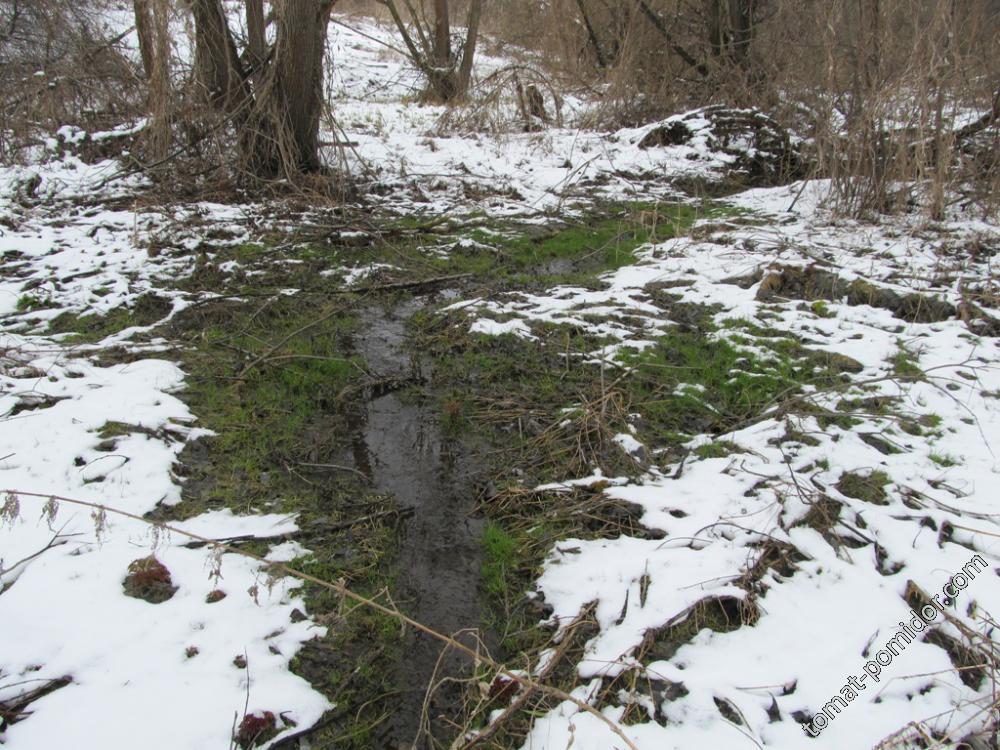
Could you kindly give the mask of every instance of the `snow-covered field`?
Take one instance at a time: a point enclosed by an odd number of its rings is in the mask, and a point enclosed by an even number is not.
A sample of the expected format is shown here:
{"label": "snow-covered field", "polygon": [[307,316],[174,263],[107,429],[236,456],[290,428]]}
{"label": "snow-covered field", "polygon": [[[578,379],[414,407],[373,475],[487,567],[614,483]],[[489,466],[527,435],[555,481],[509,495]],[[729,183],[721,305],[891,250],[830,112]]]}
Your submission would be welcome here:
{"label": "snow-covered field", "polygon": [[[993,654],[999,613],[1000,374],[996,337],[976,335],[958,315],[932,322],[909,322],[881,307],[830,299],[821,307],[759,292],[773,269],[816,267],[902,294],[925,293],[959,308],[971,292],[995,299],[993,259],[1000,243],[996,224],[958,214],[935,226],[910,218],[869,225],[832,220],[822,206],[824,183],[743,192],[730,201],[763,223],[726,223],[638,251],[637,262],[605,276],[602,291],[570,287],[460,301],[476,332],[523,336],[538,321],[565,323],[616,340],[590,357],[617,368],[619,351],[646,347],[672,326],[649,301],[647,285],[668,283],[683,302],[718,306],[719,338],[739,333],[721,324],[737,319],[796,336],[813,348],[859,362],[851,386],[806,394],[795,410],[779,410],[730,435],[694,438],[692,449],[722,437],[735,445],[727,455],[649,470],[639,482],[612,478],[607,494],[643,507],[642,523],[662,539],[567,540],[552,550],[536,589],[554,609],[553,624],[567,624],[594,601],[599,629],[577,667],[582,701],[595,696],[606,678],[630,672],[644,688],[601,708],[612,722],[637,702],[645,718],[621,727],[637,748],[864,748],[905,730],[949,748],[990,719],[995,698],[989,678],[970,687],[940,644],[914,638],[882,665],[879,655],[913,617],[907,592],[936,594],[978,554],[986,564],[932,620],[943,634]],[[34,163],[0,170],[0,489],[43,495],[0,498],[0,701],[66,677],[70,683],[31,703],[29,716],[0,730],[0,743],[15,748],[225,748],[243,714],[272,712],[280,729],[308,728],[330,705],[288,667],[290,659],[323,628],[291,613],[304,608],[290,580],[270,581],[256,562],[237,555],[216,556],[137,520],[45,500],[50,493],[141,515],[179,500],[181,484],[171,468],[185,443],[204,433],[179,397],[185,373],[156,356],[162,342],[131,343],[135,328],[88,347],[38,331],[61,312],[106,314],[153,292],[170,301],[170,316],[194,299],[166,288],[166,281],[189,272],[198,237],[185,230],[166,253],[150,244],[151,235],[182,221],[228,228],[228,241],[251,240],[254,208],[202,204],[157,210],[125,200],[144,186],[133,179],[108,181],[115,163],[85,164],[56,145]],[[382,187],[381,206],[400,213],[540,217],[601,197],[653,201],[675,195],[665,177],[712,176],[729,161],[697,140],[687,147],[639,149],[644,129],[605,134],[555,126],[540,132],[458,132],[442,127],[443,109],[410,102],[417,82],[397,55],[371,39],[393,40],[389,31],[355,17],[331,28],[333,112],[352,146],[346,158]],[[648,632],[677,622],[709,599],[739,601],[748,622],[725,632],[703,629],[668,658],[643,662],[634,655]],[[569,701],[537,719],[523,747],[538,750],[623,747],[607,725]],[[244,535],[279,537],[295,530],[295,520],[258,509],[248,516],[215,511],[186,521],[182,528],[213,540]],[[126,596],[122,585],[131,563],[152,554],[167,567],[175,593],[159,605]],[[809,411],[833,410],[850,397],[894,399],[892,409],[867,415],[854,427],[824,426]],[[885,473],[883,505],[852,497],[837,489],[845,474]],[[741,586],[766,549],[781,549],[792,567],[774,566]],[[833,696],[844,696],[826,727],[809,738],[800,724],[821,713]],[[840,508],[826,534],[804,520],[815,506]],[[895,364],[901,351],[923,375],[901,377]],[[128,350],[126,361],[110,364],[100,357],[111,344]],[[503,67],[503,59],[482,57],[481,76]],[[285,560],[298,553],[276,543],[271,559]],[[586,106],[568,99],[566,123]],[[927,747],[903,740],[885,747]]]}

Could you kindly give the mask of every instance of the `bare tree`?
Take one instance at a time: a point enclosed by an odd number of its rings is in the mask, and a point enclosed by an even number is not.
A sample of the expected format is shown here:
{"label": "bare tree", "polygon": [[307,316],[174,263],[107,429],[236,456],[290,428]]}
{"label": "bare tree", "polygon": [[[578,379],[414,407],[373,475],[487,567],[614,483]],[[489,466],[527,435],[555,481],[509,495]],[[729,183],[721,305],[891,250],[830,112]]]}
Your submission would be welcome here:
{"label": "bare tree", "polygon": [[148,89],[147,105],[151,118],[151,126],[147,131],[151,158],[158,162],[165,157],[171,146],[169,105],[170,97],[170,50],[169,27],[170,8],[168,0],[134,0],[136,30],[139,41],[140,53]]}
{"label": "bare tree", "polygon": [[437,101],[448,102],[464,97],[469,89],[482,12],[483,0],[470,0],[464,41],[458,50],[453,49],[451,27],[451,13],[448,0],[433,0],[434,12],[433,21],[428,21],[422,7],[414,4],[414,0],[402,0],[408,15],[409,23],[403,16],[395,0],[379,0],[387,7],[405,45],[412,63],[424,74],[428,82],[428,95]]}
{"label": "bare tree", "polygon": [[[234,132],[239,166],[256,179],[293,178],[299,174],[319,171],[318,134],[322,100],[323,56],[327,26],[335,0],[287,0],[274,4],[274,13],[266,19],[262,0],[245,0],[248,37],[241,55],[220,0],[187,0],[187,7],[194,21],[195,51],[195,79],[203,100],[224,119],[222,123]],[[151,73],[158,55],[153,50],[150,7],[169,0],[134,0],[143,59],[152,94],[155,82]],[[267,23],[274,24],[274,44],[269,48],[267,42]]]}
{"label": "bare tree", "polygon": [[318,151],[318,133],[322,102],[323,56],[326,31],[334,0],[286,0],[277,6],[275,43],[270,65],[262,76],[251,120],[247,127],[247,156],[255,173],[262,176],[278,176],[282,171],[317,172],[321,166]]}

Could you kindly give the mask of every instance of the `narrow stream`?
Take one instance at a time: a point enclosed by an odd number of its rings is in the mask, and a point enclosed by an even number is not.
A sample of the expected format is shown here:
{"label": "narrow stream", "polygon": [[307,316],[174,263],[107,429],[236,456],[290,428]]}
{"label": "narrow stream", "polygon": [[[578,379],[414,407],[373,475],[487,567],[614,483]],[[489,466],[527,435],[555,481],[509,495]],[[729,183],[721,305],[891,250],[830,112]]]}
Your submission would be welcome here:
{"label": "narrow stream", "polygon": [[[480,626],[481,614],[478,590],[480,567],[482,521],[469,517],[475,506],[473,457],[460,441],[443,439],[436,400],[426,402],[416,394],[391,391],[374,397],[364,409],[355,440],[355,461],[359,469],[369,474],[377,491],[394,495],[401,508],[413,508],[413,513],[405,520],[398,555],[396,604],[412,618],[446,635]],[[437,679],[469,669],[469,658],[450,651],[439,667],[442,644],[427,636],[408,629],[398,667],[396,713],[387,724],[381,747],[412,750],[431,746],[425,738],[413,744],[420,732],[427,688],[438,668]],[[368,367],[377,377],[427,379],[431,365],[407,351],[406,320],[428,303],[425,298],[414,298],[389,307],[373,306],[362,312],[362,327],[355,340],[356,351],[365,358]],[[426,707],[433,731],[436,716],[457,706],[462,691],[451,684],[438,691]],[[474,640],[467,635],[460,640],[472,646]]]}

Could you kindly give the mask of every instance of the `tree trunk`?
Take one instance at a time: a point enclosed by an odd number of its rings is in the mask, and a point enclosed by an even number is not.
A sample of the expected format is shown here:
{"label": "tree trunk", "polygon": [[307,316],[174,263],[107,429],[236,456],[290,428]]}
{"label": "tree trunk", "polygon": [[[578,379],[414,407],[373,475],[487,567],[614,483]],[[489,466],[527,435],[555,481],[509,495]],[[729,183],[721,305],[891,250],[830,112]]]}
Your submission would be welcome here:
{"label": "tree trunk", "polygon": [[244,151],[249,168],[257,177],[270,178],[320,171],[321,165],[318,150],[318,133],[322,102],[323,61],[325,35],[334,0],[285,0],[277,8],[275,51],[267,79],[258,93],[254,116],[245,129]]}
{"label": "tree trunk", "polygon": [[322,102],[323,65],[324,43],[333,1],[301,0],[286,0],[280,15],[278,40],[276,49],[275,68],[277,87],[284,95],[289,126],[295,147],[298,168],[307,172],[316,172],[320,165],[318,153],[318,133]]}
{"label": "tree trunk", "polygon": [[713,58],[717,60],[722,57],[722,54],[725,47],[725,39],[723,19],[722,4],[723,0],[707,0],[706,5],[706,17],[707,33],[709,45]]}
{"label": "tree trunk", "polygon": [[147,82],[147,106],[152,120],[148,131],[149,158],[153,163],[161,160],[169,150],[171,141],[169,115],[170,82],[169,57],[170,53],[169,34],[169,8],[166,0],[134,0],[135,20],[144,72]]}
{"label": "tree trunk", "polygon": [[477,45],[482,6],[482,0],[471,0],[467,25],[467,35],[463,51],[463,55],[458,73],[456,96],[464,96],[469,89],[475,52]]}
{"label": "tree trunk", "polygon": [[730,57],[735,66],[747,72],[750,64],[749,52],[755,31],[756,7],[758,0],[730,0],[731,30],[731,40]]}
{"label": "tree trunk", "polygon": [[248,44],[247,53],[254,76],[258,76],[263,67],[267,53],[266,34],[266,24],[263,6],[263,0],[246,0],[245,4]]}
{"label": "tree trunk", "polygon": [[153,117],[153,124],[151,141],[152,157],[158,162],[167,156],[171,146],[170,111],[170,49],[169,26],[170,10],[168,0],[153,0],[154,40],[155,46],[149,84],[150,107]]}
{"label": "tree trunk", "polygon": [[204,89],[210,102],[228,115],[233,115],[250,101],[250,92],[243,76],[236,49],[220,0],[192,0],[191,7],[195,21],[195,54],[197,79]]}
{"label": "tree trunk", "polygon": [[434,0],[435,12],[435,42],[434,47],[435,59],[433,64],[440,69],[451,69],[451,61],[450,22],[448,0]]}
{"label": "tree trunk", "polygon": [[428,78],[428,85],[425,95],[439,102],[449,102],[464,96],[470,82],[483,0],[471,0],[469,6],[468,27],[461,60],[456,62],[453,58],[450,35],[450,14],[448,0],[434,0],[434,11],[433,26],[414,6],[410,0],[403,0],[412,22],[412,33],[404,19],[395,0],[382,0],[388,9],[395,25],[405,45],[412,64]]}
{"label": "tree trunk", "polygon": [[144,72],[147,82],[152,78],[153,74],[155,54],[154,25],[150,0],[133,0],[136,32],[138,37],[140,53]]}
{"label": "tree trunk", "polygon": [[595,31],[588,14],[583,0],[576,0],[588,37],[589,44],[594,51],[596,60],[598,65],[601,69],[607,68],[607,62]]}

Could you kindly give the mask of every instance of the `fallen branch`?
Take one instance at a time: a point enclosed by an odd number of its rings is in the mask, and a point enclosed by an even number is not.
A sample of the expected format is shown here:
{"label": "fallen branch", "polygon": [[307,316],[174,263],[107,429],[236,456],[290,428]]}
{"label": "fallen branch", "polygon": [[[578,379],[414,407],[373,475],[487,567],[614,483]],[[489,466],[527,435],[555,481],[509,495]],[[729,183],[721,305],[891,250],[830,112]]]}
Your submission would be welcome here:
{"label": "fallen branch", "polygon": [[639,7],[650,22],[659,32],[674,53],[704,78],[709,76],[710,72],[706,65],[698,61],[685,49],[678,44],[662,19],[650,7],[644,0],[635,0]]}
{"label": "fallen branch", "polygon": [[464,273],[404,282],[394,282],[390,283],[357,287],[351,287],[343,291],[351,293],[371,293],[384,291],[421,288],[471,278],[472,274],[468,273]]}
{"label": "fallen branch", "polygon": [[[0,565],[0,583],[1,585],[3,577],[9,574],[18,568],[34,559],[50,549],[67,543],[68,539],[73,536],[78,536],[81,534],[62,534],[61,531],[55,533],[51,540],[47,543],[45,547],[5,568]],[[0,593],[4,589],[0,584]]]}
{"label": "fallen branch", "polygon": [[329,470],[350,472],[355,474],[367,481],[370,482],[371,478],[363,472],[355,468],[343,465],[324,463],[319,463],[299,462],[299,466],[310,468],[323,469]]}
{"label": "fallen branch", "polygon": [[276,344],[271,347],[264,353],[245,365],[238,375],[239,379],[245,378],[248,373],[262,363],[270,359],[280,348],[293,339],[318,325],[343,312],[353,306],[353,302],[345,305],[340,305],[326,311],[315,319],[286,335]]}
{"label": "fallen branch", "polygon": [[245,542],[260,541],[265,541],[269,542],[289,540],[301,533],[300,531],[296,531],[270,536],[262,536],[253,534],[249,534],[223,538],[218,538],[205,541],[193,541],[180,545],[186,548],[191,549],[203,548],[209,544],[220,544],[233,545]]}
{"label": "fallen branch", "polygon": [[975,121],[957,130],[953,133],[953,137],[956,143],[966,140],[988,128],[995,122],[1000,119],[1000,88],[998,88],[994,96],[991,109]]}

